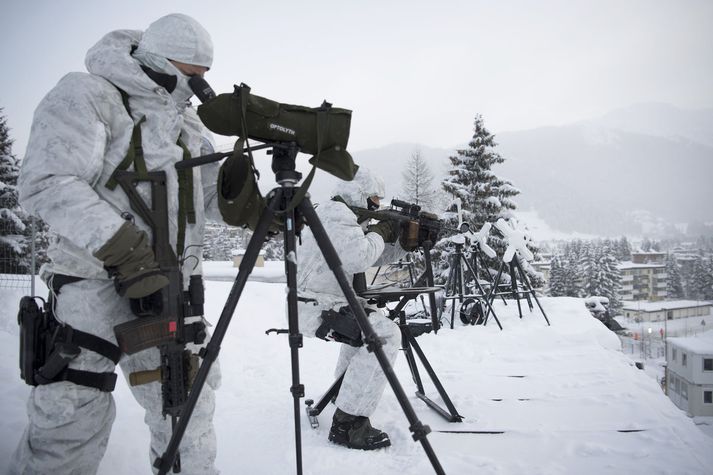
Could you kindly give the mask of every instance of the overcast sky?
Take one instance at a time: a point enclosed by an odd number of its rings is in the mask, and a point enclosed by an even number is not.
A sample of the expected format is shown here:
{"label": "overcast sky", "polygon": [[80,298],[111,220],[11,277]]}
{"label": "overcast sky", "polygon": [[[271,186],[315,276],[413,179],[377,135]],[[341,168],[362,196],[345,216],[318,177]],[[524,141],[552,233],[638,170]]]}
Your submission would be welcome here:
{"label": "overcast sky", "polygon": [[713,107],[713,0],[658,0],[418,1],[255,1],[67,1],[5,0],[0,10],[1,52],[0,103],[16,141],[14,151],[21,156],[25,149],[34,108],[51,87],[68,71],[82,71],[86,51],[108,31],[116,29],[145,29],[151,21],[167,13],[180,12],[193,16],[212,33],[215,50],[214,66],[206,77],[217,92],[229,92],[234,83],[247,82],[255,93],[281,102],[317,106],[325,98],[336,106],[353,110],[350,150],[356,151],[395,142],[413,142],[448,148],[470,139],[474,114],[481,113],[493,133],[567,123],[640,102],[664,102],[686,108]]}

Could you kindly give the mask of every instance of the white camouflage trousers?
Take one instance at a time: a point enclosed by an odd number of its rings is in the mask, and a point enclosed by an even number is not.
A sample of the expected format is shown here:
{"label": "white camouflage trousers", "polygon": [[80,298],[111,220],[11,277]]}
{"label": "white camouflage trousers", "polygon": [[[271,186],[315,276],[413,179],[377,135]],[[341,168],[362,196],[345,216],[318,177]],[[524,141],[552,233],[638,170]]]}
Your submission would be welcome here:
{"label": "white camouflage trousers", "polygon": [[[115,414],[115,404],[111,393],[67,382],[58,382],[33,388],[27,403],[28,425],[10,462],[10,474],[77,475],[95,474],[106,449]],[[62,287],[56,302],[56,314],[59,319],[76,329],[93,334],[116,344],[113,329],[115,325],[136,318],[131,312],[128,300],[118,296],[111,281],[99,280],[83,280]],[[221,381],[218,366],[214,364],[179,448],[183,474],[217,474],[214,464],[216,453],[216,439],[212,421],[214,409],[214,391]],[[144,420],[150,430],[151,442],[147,462],[151,467],[155,458],[163,454],[171,435],[171,420],[162,416],[161,383],[154,382],[130,388],[134,396],[145,411]],[[124,355],[119,363],[126,379],[131,372],[156,369],[160,364],[158,348],[152,348],[130,356]],[[112,361],[90,350],[82,349],[80,355],[70,363],[69,368],[95,372],[110,372],[115,369]]]}

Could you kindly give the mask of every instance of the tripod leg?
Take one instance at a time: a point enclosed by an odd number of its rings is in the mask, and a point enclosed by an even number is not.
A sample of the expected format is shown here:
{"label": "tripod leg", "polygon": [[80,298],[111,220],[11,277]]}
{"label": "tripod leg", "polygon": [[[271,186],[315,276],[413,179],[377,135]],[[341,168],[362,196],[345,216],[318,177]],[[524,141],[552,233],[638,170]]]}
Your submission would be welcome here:
{"label": "tripod leg", "polygon": [[[523,279],[523,281],[532,294],[533,297],[544,317],[549,327],[551,325],[549,320],[540,303],[533,288],[532,287],[527,275],[523,272],[521,266],[520,268]],[[519,263],[518,261],[518,265],[520,265]]]}
{"label": "tripod leg", "polygon": [[492,303],[494,302],[496,295],[496,289],[498,288],[500,281],[504,265],[506,265],[502,263],[490,291],[486,297],[486,300],[488,309],[484,317],[483,322],[483,326],[487,325],[488,318],[492,310],[493,316],[500,329],[503,330],[503,328],[500,322],[495,313]]}
{"label": "tripod leg", "polygon": [[403,311],[399,313],[399,326],[402,337],[402,346],[413,380],[416,385],[419,392],[423,393],[424,389],[412,350],[410,345],[408,329],[405,319]]}
{"label": "tripod leg", "polygon": [[[424,274],[428,287],[434,287],[434,280],[432,263],[430,254],[431,246],[430,241],[425,241],[422,246],[424,251],[425,268]],[[435,335],[440,327],[440,322],[437,313],[437,307],[435,295],[434,293],[430,293],[428,298],[431,312],[431,320],[434,333]]]}
{"label": "tripod leg", "polygon": [[255,264],[273,218],[281,197],[279,191],[276,196],[271,199],[269,206],[263,212],[259,220],[255,231],[249,242],[243,259],[239,267],[239,271],[212,336],[207,345],[200,351],[200,355],[203,359],[185,403],[166,449],[162,456],[155,460],[154,465],[160,475],[165,475],[171,469],[181,441],[208,375],[211,367],[217,358],[224,337],[241,295]]}
{"label": "tripod leg", "polygon": [[430,428],[422,424],[418,418],[394,372],[393,368],[382,348],[381,342],[368,320],[365,312],[357,299],[337,254],[309,199],[305,198],[298,206],[298,210],[304,217],[330,269],[333,273],[353,313],[364,336],[364,341],[369,351],[374,353],[384,373],[387,380],[395,394],[410,425],[409,429],[412,433],[413,440],[420,442],[437,474],[445,473],[427,438]]}
{"label": "tripod leg", "polygon": [[[485,274],[487,279],[491,284],[492,285],[498,286],[493,283],[495,282],[488,270],[487,266],[486,266],[482,257],[478,254],[477,256],[476,254],[476,259],[480,259],[480,263],[481,267],[485,270]],[[502,300],[504,305],[507,305],[507,302],[505,298],[501,294],[501,298]]]}
{"label": "tripod leg", "polygon": [[[295,209],[293,208],[285,212],[284,221],[285,226],[284,239],[285,273],[286,273],[289,341],[291,355],[292,385],[290,389],[293,396],[295,441],[297,473],[302,474],[301,429],[300,398],[304,398],[304,385],[300,383],[299,362],[298,351],[303,346],[302,335],[299,331],[298,314],[297,285],[296,241],[295,230],[296,226]],[[283,199],[283,210],[292,199],[294,188],[284,188]]]}
{"label": "tripod leg", "polygon": [[478,290],[483,298],[488,309],[486,314],[483,318],[483,324],[485,324],[488,315],[492,312],[494,318],[500,329],[502,330],[503,328],[498,319],[494,310],[491,305],[490,299],[486,295],[486,293],[478,279],[477,272],[470,266],[470,262],[466,260],[465,262],[467,267],[471,273],[474,277],[475,286]]}
{"label": "tripod leg", "polygon": [[[405,324],[401,329],[409,349],[413,348],[418,356],[442,399],[447,407],[448,411],[446,411],[426,396],[422,384],[418,386],[417,396],[425,402],[429,406],[450,422],[461,422],[463,417],[459,415],[450,398],[440,382],[436,374],[416,340],[410,332],[410,330]],[[415,358],[413,363],[418,375]]]}
{"label": "tripod leg", "polygon": [[510,279],[511,277],[511,290],[513,295],[517,302],[519,315],[521,320],[523,318],[519,292],[518,287],[514,265],[513,266],[512,262],[508,264]]}
{"label": "tripod leg", "polygon": [[525,290],[524,294],[527,300],[529,308],[531,312],[534,308],[530,295],[535,293],[531,286],[527,278],[523,268],[517,256],[514,256],[516,270],[520,277],[520,281],[523,286]]}

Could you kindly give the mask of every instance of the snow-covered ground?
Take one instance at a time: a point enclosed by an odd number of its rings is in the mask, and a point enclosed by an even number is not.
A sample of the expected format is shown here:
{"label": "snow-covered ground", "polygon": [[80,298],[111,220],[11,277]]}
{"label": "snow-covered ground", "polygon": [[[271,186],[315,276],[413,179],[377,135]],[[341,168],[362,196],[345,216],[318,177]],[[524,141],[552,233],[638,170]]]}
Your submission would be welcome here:
{"label": "snow-covered ground", "polygon": [[[546,298],[541,300],[552,325],[548,327],[539,312],[526,313],[519,320],[516,305],[495,306],[504,328],[501,332],[494,323],[485,327],[460,325],[417,338],[464,421],[450,424],[414,396],[415,387],[402,355],[394,368],[420,420],[434,430],[428,437],[447,474],[708,474],[713,464],[713,441],[667,399],[654,379],[634,367],[632,360],[621,352],[618,338],[590,315],[579,298]],[[289,350],[286,335],[265,335],[265,329],[285,326],[284,285],[251,280],[247,286],[222,347],[220,359],[224,383],[217,393],[218,467],[226,474],[294,474],[294,443]],[[305,416],[302,421],[304,474],[426,474],[434,472],[420,445],[412,441],[406,418],[388,387],[372,423],[390,434],[393,446],[377,452],[349,451],[326,441],[333,405],[323,411],[318,429],[311,429]],[[24,404],[29,388],[20,382],[17,364],[16,302],[21,292],[0,288],[0,374],[4,383],[0,389],[0,460],[5,461],[13,449],[25,423]],[[141,411],[121,378],[115,394],[118,416],[100,472],[106,475],[149,474],[148,436]],[[302,381],[308,398],[318,399],[330,383],[339,346],[308,338],[300,352]],[[206,299],[209,319],[215,322],[232,284],[209,276]],[[504,431],[493,435],[437,432],[438,431]],[[427,383],[427,394],[438,401],[437,393]],[[215,273],[225,277],[227,265]],[[211,263],[205,272],[215,272]]]}

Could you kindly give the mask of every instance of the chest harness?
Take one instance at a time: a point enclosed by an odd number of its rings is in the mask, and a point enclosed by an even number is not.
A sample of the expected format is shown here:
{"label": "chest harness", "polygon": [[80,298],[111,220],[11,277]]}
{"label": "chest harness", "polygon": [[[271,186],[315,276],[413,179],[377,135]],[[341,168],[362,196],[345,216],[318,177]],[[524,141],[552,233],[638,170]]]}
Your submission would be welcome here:
{"label": "chest harness", "polygon": [[[57,297],[60,293],[62,286],[84,280],[82,277],[54,274],[49,282],[50,288],[50,295],[47,301],[27,296],[21,299],[18,320],[20,328],[20,360],[21,378],[28,384],[34,386],[64,381],[97,389],[104,392],[114,391],[117,375],[113,372],[93,372],[68,368],[69,363],[79,355],[82,349],[93,351],[111,360],[116,366],[122,354],[120,348],[109,341],[91,334],[77,330],[57,319],[54,312]],[[193,176],[192,169],[178,170],[179,199],[177,245],[177,255],[181,256],[184,252],[186,227],[187,223],[196,224],[196,215],[193,200]],[[117,170],[125,171],[132,165],[140,178],[148,177],[143,151],[141,135],[141,125],[146,119],[145,115],[134,126],[126,155],[105,185],[109,190],[114,190],[118,184],[114,176]],[[183,159],[191,159],[191,153],[180,138],[176,141],[183,151]],[[119,88],[123,103],[130,118],[129,95]],[[38,300],[43,302],[42,306],[38,305]]]}

